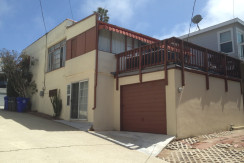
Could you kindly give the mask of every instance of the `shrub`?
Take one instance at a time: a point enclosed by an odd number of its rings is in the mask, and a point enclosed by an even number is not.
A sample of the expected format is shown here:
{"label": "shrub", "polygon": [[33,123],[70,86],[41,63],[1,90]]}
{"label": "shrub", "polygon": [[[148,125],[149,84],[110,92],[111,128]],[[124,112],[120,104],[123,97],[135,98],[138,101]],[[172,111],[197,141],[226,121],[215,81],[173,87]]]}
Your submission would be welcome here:
{"label": "shrub", "polygon": [[54,117],[59,117],[61,113],[62,109],[62,99],[60,97],[60,90],[59,92],[58,90],[57,95],[51,96],[50,99],[53,107],[54,113]]}

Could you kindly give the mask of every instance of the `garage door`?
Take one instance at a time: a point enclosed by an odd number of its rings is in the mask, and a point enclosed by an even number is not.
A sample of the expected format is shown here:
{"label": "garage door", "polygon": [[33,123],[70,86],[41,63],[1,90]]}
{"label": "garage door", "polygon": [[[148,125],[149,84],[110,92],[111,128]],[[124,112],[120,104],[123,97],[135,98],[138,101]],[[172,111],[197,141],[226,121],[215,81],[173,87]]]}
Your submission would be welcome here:
{"label": "garage door", "polygon": [[138,84],[126,85],[121,87],[121,130],[128,131],[140,132],[157,133],[166,134],[166,108],[165,87],[165,83],[163,79],[159,81],[154,81],[143,83]]}

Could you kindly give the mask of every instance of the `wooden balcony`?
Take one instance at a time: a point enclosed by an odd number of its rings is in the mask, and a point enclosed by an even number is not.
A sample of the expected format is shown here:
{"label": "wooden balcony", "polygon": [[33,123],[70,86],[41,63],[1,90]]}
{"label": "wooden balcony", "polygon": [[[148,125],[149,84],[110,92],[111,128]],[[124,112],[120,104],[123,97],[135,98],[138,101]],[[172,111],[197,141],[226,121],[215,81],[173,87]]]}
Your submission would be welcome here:
{"label": "wooden balcony", "polygon": [[187,69],[195,70],[204,74],[214,74],[221,77],[229,78],[241,79],[240,66],[240,60],[234,58],[226,55],[222,53],[216,52],[182,40],[174,37],[169,39],[163,40],[149,45],[143,46],[139,48],[124,52],[116,55],[117,61],[117,67],[116,74],[117,76],[121,74],[136,71],[140,73],[145,69],[160,66],[166,67],[170,65],[174,65],[182,70]]}

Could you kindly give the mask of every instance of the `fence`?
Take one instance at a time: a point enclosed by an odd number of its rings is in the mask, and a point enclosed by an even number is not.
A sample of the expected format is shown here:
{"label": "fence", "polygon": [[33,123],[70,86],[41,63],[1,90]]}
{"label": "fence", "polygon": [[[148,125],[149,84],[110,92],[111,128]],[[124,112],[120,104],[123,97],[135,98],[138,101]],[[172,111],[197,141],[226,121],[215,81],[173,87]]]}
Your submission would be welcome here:
{"label": "fence", "polygon": [[228,77],[240,78],[240,60],[233,58],[222,53],[216,52],[199,46],[182,40],[174,37],[169,39],[168,39],[128,51],[116,55],[117,59],[117,74],[138,70],[140,71],[143,69],[160,65],[162,66],[170,64],[175,64],[180,66],[198,70],[206,72],[212,74],[222,75]]}

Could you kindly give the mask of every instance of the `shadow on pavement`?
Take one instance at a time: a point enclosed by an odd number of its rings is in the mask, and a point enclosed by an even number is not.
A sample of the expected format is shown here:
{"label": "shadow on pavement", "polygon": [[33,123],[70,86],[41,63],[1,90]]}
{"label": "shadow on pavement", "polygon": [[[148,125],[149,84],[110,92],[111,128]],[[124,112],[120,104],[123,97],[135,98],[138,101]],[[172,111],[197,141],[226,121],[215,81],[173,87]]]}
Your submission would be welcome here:
{"label": "shadow on pavement", "polygon": [[71,127],[57,122],[39,117],[26,113],[22,113],[7,111],[0,109],[0,121],[2,117],[3,118],[7,120],[14,121],[27,128],[31,130],[37,130],[54,131],[77,131],[77,129]]}

